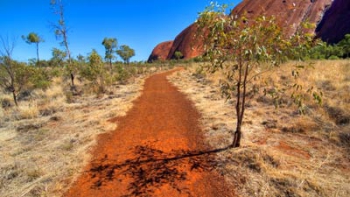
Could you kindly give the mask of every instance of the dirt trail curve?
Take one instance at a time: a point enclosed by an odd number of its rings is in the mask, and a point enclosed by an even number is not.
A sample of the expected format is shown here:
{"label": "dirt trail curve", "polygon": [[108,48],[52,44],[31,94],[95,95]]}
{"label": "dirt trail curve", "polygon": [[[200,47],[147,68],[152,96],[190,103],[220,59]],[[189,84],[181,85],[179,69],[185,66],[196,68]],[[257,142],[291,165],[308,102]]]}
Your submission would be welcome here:
{"label": "dirt trail curve", "polygon": [[112,121],[118,121],[118,127],[116,131],[100,136],[97,147],[93,153],[93,160],[86,168],[84,172],[73,185],[64,196],[76,197],[81,196],[105,197],[120,196],[165,196],[169,197],[180,196],[234,196],[232,187],[226,184],[223,176],[219,175],[212,167],[215,160],[207,154],[198,154],[201,156],[192,156],[198,150],[204,150],[208,148],[204,143],[202,134],[198,125],[200,115],[185,96],[181,93],[167,80],[166,76],[174,72],[174,70],[168,72],[151,76],[145,82],[143,93],[126,116]]}

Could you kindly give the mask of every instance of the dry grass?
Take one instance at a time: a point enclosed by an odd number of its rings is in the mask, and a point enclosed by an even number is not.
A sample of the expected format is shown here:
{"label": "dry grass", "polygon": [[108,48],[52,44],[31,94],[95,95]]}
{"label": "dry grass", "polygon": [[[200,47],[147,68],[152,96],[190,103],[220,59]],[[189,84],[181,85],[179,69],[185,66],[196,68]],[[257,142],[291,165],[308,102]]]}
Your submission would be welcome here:
{"label": "dry grass", "polygon": [[[218,168],[229,182],[233,183],[236,187],[237,193],[243,196],[336,196],[346,197],[350,195],[350,124],[348,120],[350,112],[350,68],[350,61],[341,60],[337,61],[319,61],[314,64],[315,70],[307,69],[300,77],[298,83],[306,87],[311,85],[322,90],[324,94],[322,107],[311,103],[306,106],[306,115],[299,115],[296,108],[288,102],[288,96],[284,97],[283,105],[276,110],[271,99],[258,95],[249,101],[244,122],[243,130],[244,134],[241,147],[218,154],[219,163]],[[211,75],[200,72],[196,65],[174,75],[169,78],[181,91],[188,95],[202,115],[201,122],[208,142],[213,148],[224,147],[231,143],[231,134],[235,127],[235,120],[234,101],[230,100],[226,102],[220,95],[218,81],[222,74],[218,73]],[[295,62],[290,62],[281,66],[281,70],[274,70],[265,77],[280,81],[287,81]]]}
{"label": "dry grass", "polygon": [[[90,152],[96,143],[96,139],[99,134],[111,131],[116,127],[115,123],[107,122],[111,118],[125,115],[128,110],[132,107],[132,101],[136,99],[140,94],[145,77],[134,78],[126,85],[116,85],[109,89],[109,93],[102,96],[96,97],[96,95],[71,97],[71,103],[66,102],[67,98],[62,87],[62,82],[59,78],[54,81],[54,85],[45,91],[33,91],[29,99],[20,101],[20,107],[0,108],[0,197],[39,196],[60,196],[81,172],[82,169],[90,159]],[[6,95],[0,95],[0,101],[12,102],[12,98]]]}

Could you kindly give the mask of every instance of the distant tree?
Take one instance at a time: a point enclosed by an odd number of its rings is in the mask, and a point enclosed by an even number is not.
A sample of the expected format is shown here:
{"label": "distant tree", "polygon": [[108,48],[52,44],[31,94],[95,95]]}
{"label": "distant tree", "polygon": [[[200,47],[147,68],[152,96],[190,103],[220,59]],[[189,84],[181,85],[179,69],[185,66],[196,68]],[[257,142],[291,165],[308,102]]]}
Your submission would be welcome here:
{"label": "distant tree", "polygon": [[315,59],[336,59],[345,58],[349,57],[350,53],[350,34],[347,39],[346,36],[344,39],[337,44],[329,44],[325,42],[319,41],[310,51],[310,58]]}
{"label": "distant tree", "polygon": [[180,51],[176,51],[174,55],[177,61],[178,60],[184,57],[183,56],[183,55]]}
{"label": "distant tree", "polygon": [[111,75],[113,71],[112,64],[112,60],[116,57],[112,54],[114,54],[115,50],[117,47],[117,39],[115,38],[104,38],[103,43],[102,41],[102,45],[104,45],[106,51],[105,52],[105,59],[109,61],[110,69],[110,70]]}
{"label": "distant tree", "polygon": [[[302,50],[305,50],[312,39],[307,37],[303,37],[299,34],[291,39],[285,40],[281,28],[277,26],[273,18],[267,18],[262,16],[255,19],[249,19],[243,16],[239,18],[226,15],[226,6],[219,7],[213,3],[212,6],[207,8],[204,12],[201,13],[197,22],[202,32],[198,33],[205,42],[206,51],[205,55],[211,62],[207,69],[212,72],[221,71],[225,77],[221,79],[221,92],[229,99],[231,98],[235,99],[236,120],[236,129],[233,133],[233,138],[231,147],[240,147],[242,132],[242,127],[248,95],[260,90],[253,86],[252,81],[263,74],[278,66],[284,60],[290,57],[295,58],[299,58]],[[277,100],[279,95],[277,89],[263,88],[265,93],[270,95]],[[293,92],[292,97],[295,103],[300,107],[302,106],[301,97],[297,92]],[[320,96],[315,91],[309,90],[314,94],[314,98],[320,100]],[[298,77],[298,71],[293,72],[293,77]],[[300,86],[295,83],[296,90],[300,90]],[[202,33],[208,31],[208,34]]]}
{"label": "distant tree", "polygon": [[345,35],[344,39],[340,41],[337,45],[337,46],[341,47],[344,54],[346,58],[350,57],[350,34],[346,34],[348,35]]}
{"label": "distant tree", "polygon": [[31,44],[35,43],[36,47],[37,57],[37,64],[40,61],[39,56],[39,43],[44,42],[44,41],[45,40],[36,33],[32,32],[30,33],[26,36],[24,36],[23,34],[22,39],[26,41],[26,43]]}
{"label": "distant tree", "polygon": [[69,47],[68,36],[68,30],[69,30],[66,24],[64,8],[65,8],[63,3],[62,0],[51,0],[51,6],[53,10],[54,14],[59,16],[58,22],[56,24],[52,22],[52,27],[54,28],[56,37],[57,39],[61,39],[62,41],[60,42],[61,46],[64,46],[65,48],[68,59],[68,63],[67,67],[66,67],[70,75],[71,81],[71,86],[72,90],[75,90],[75,82],[74,84],[75,77],[75,73],[76,69],[75,66],[72,61],[71,54]]}
{"label": "distant tree", "polygon": [[135,54],[135,53],[134,49],[131,48],[127,45],[123,45],[119,47],[121,48],[115,52],[124,60],[124,63],[129,64],[130,62],[130,58],[134,56]]}
{"label": "distant tree", "polygon": [[57,48],[53,48],[52,50],[52,54],[51,63],[53,66],[59,66],[63,64],[64,60],[67,56],[67,53],[66,52],[61,50]]}
{"label": "distant tree", "polygon": [[28,78],[30,77],[30,73],[27,71],[28,67],[22,63],[19,63],[13,60],[12,57],[13,50],[15,46],[15,39],[10,40],[8,37],[4,38],[5,37],[0,36],[0,45],[1,43],[0,53],[1,57],[0,58],[0,86],[2,86],[6,92],[11,92],[12,94],[15,105],[18,106],[17,95],[21,90],[24,85],[28,82]]}
{"label": "distant tree", "polygon": [[98,54],[96,50],[92,50],[92,51],[87,58],[88,60],[87,64],[84,64],[84,65],[81,70],[81,76],[91,82],[94,87],[97,87],[97,93],[105,92],[104,91],[107,78],[106,78],[104,66],[102,59],[102,57]]}
{"label": "distant tree", "polygon": [[35,58],[31,58],[29,59],[28,60],[28,65],[33,66],[37,65],[37,59]]}
{"label": "distant tree", "polygon": [[77,56],[77,61],[80,63],[84,64],[86,61],[84,56],[80,54]]}

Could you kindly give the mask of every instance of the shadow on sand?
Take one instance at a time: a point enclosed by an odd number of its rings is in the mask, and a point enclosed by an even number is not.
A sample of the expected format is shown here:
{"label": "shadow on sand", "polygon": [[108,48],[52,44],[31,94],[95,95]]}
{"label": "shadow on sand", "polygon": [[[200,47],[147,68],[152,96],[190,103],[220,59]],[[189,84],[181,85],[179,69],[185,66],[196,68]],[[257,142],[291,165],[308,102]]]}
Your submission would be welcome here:
{"label": "shadow on sand", "polygon": [[103,159],[98,161],[94,161],[91,168],[88,172],[91,177],[94,181],[91,187],[93,189],[100,189],[105,184],[109,182],[114,181],[121,176],[128,177],[131,181],[128,185],[128,194],[123,196],[147,196],[153,194],[155,188],[158,188],[166,184],[180,193],[191,196],[189,189],[179,185],[178,183],[187,180],[188,176],[188,171],[210,171],[214,169],[217,163],[216,164],[215,154],[230,149],[230,146],[224,148],[206,151],[195,151],[185,150],[175,151],[168,153],[146,146],[136,146],[131,150],[136,157],[127,160],[121,163],[116,163],[108,159],[107,156]]}

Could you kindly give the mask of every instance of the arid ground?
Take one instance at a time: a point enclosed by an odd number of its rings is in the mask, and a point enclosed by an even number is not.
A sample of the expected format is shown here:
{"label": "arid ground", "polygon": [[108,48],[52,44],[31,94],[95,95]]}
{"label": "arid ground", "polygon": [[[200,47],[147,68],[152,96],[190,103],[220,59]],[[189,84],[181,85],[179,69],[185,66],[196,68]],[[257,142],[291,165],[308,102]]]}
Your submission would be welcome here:
{"label": "arid ground", "polygon": [[[314,61],[314,69],[307,70],[299,79],[307,85],[313,85],[323,90],[323,104],[319,106],[312,104],[306,106],[306,113],[300,116],[286,96],[277,110],[274,106],[272,100],[262,95],[257,95],[248,101],[246,116],[244,121],[242,147],[234,149],[225,149],[230,143],[235,124],[234,100],[226,100],[221,97],[219,81],[220,73],[208,74],[197,64],[185,65],[185,69],[133,79],[126,85],[118,85],[107,94],[101,97],[85,97],[77,98],[72,102],[67,102],[59,86],[53,86],[45,92],[35,92],[37,99],[22,102],[22,106],[15,110],[0,110],[0,196],[169,196],[336,196],[345,197],[350,196],[350,105],[350,84],[349,61]],[[290,62],[266,76],[286,82],[295,63]]]}
{"label": "arid ground", "polygon": [[125,117],[112,120],[118,122],[118,129],[100,137],[97,148],[94,152],[92,161],[65,196],[187,196],[234,196],[233,188],[226,184],[223,177],[213,169],[214,159],[204,152],[211,150],[204,142],[202,133],[199,126],[199,119],[200,115],[189,100],[172,85],[167,81],[166,76],[173,72],[169,72],[151,76],[146,80],[141,97],[135,102],[133,107]]}

